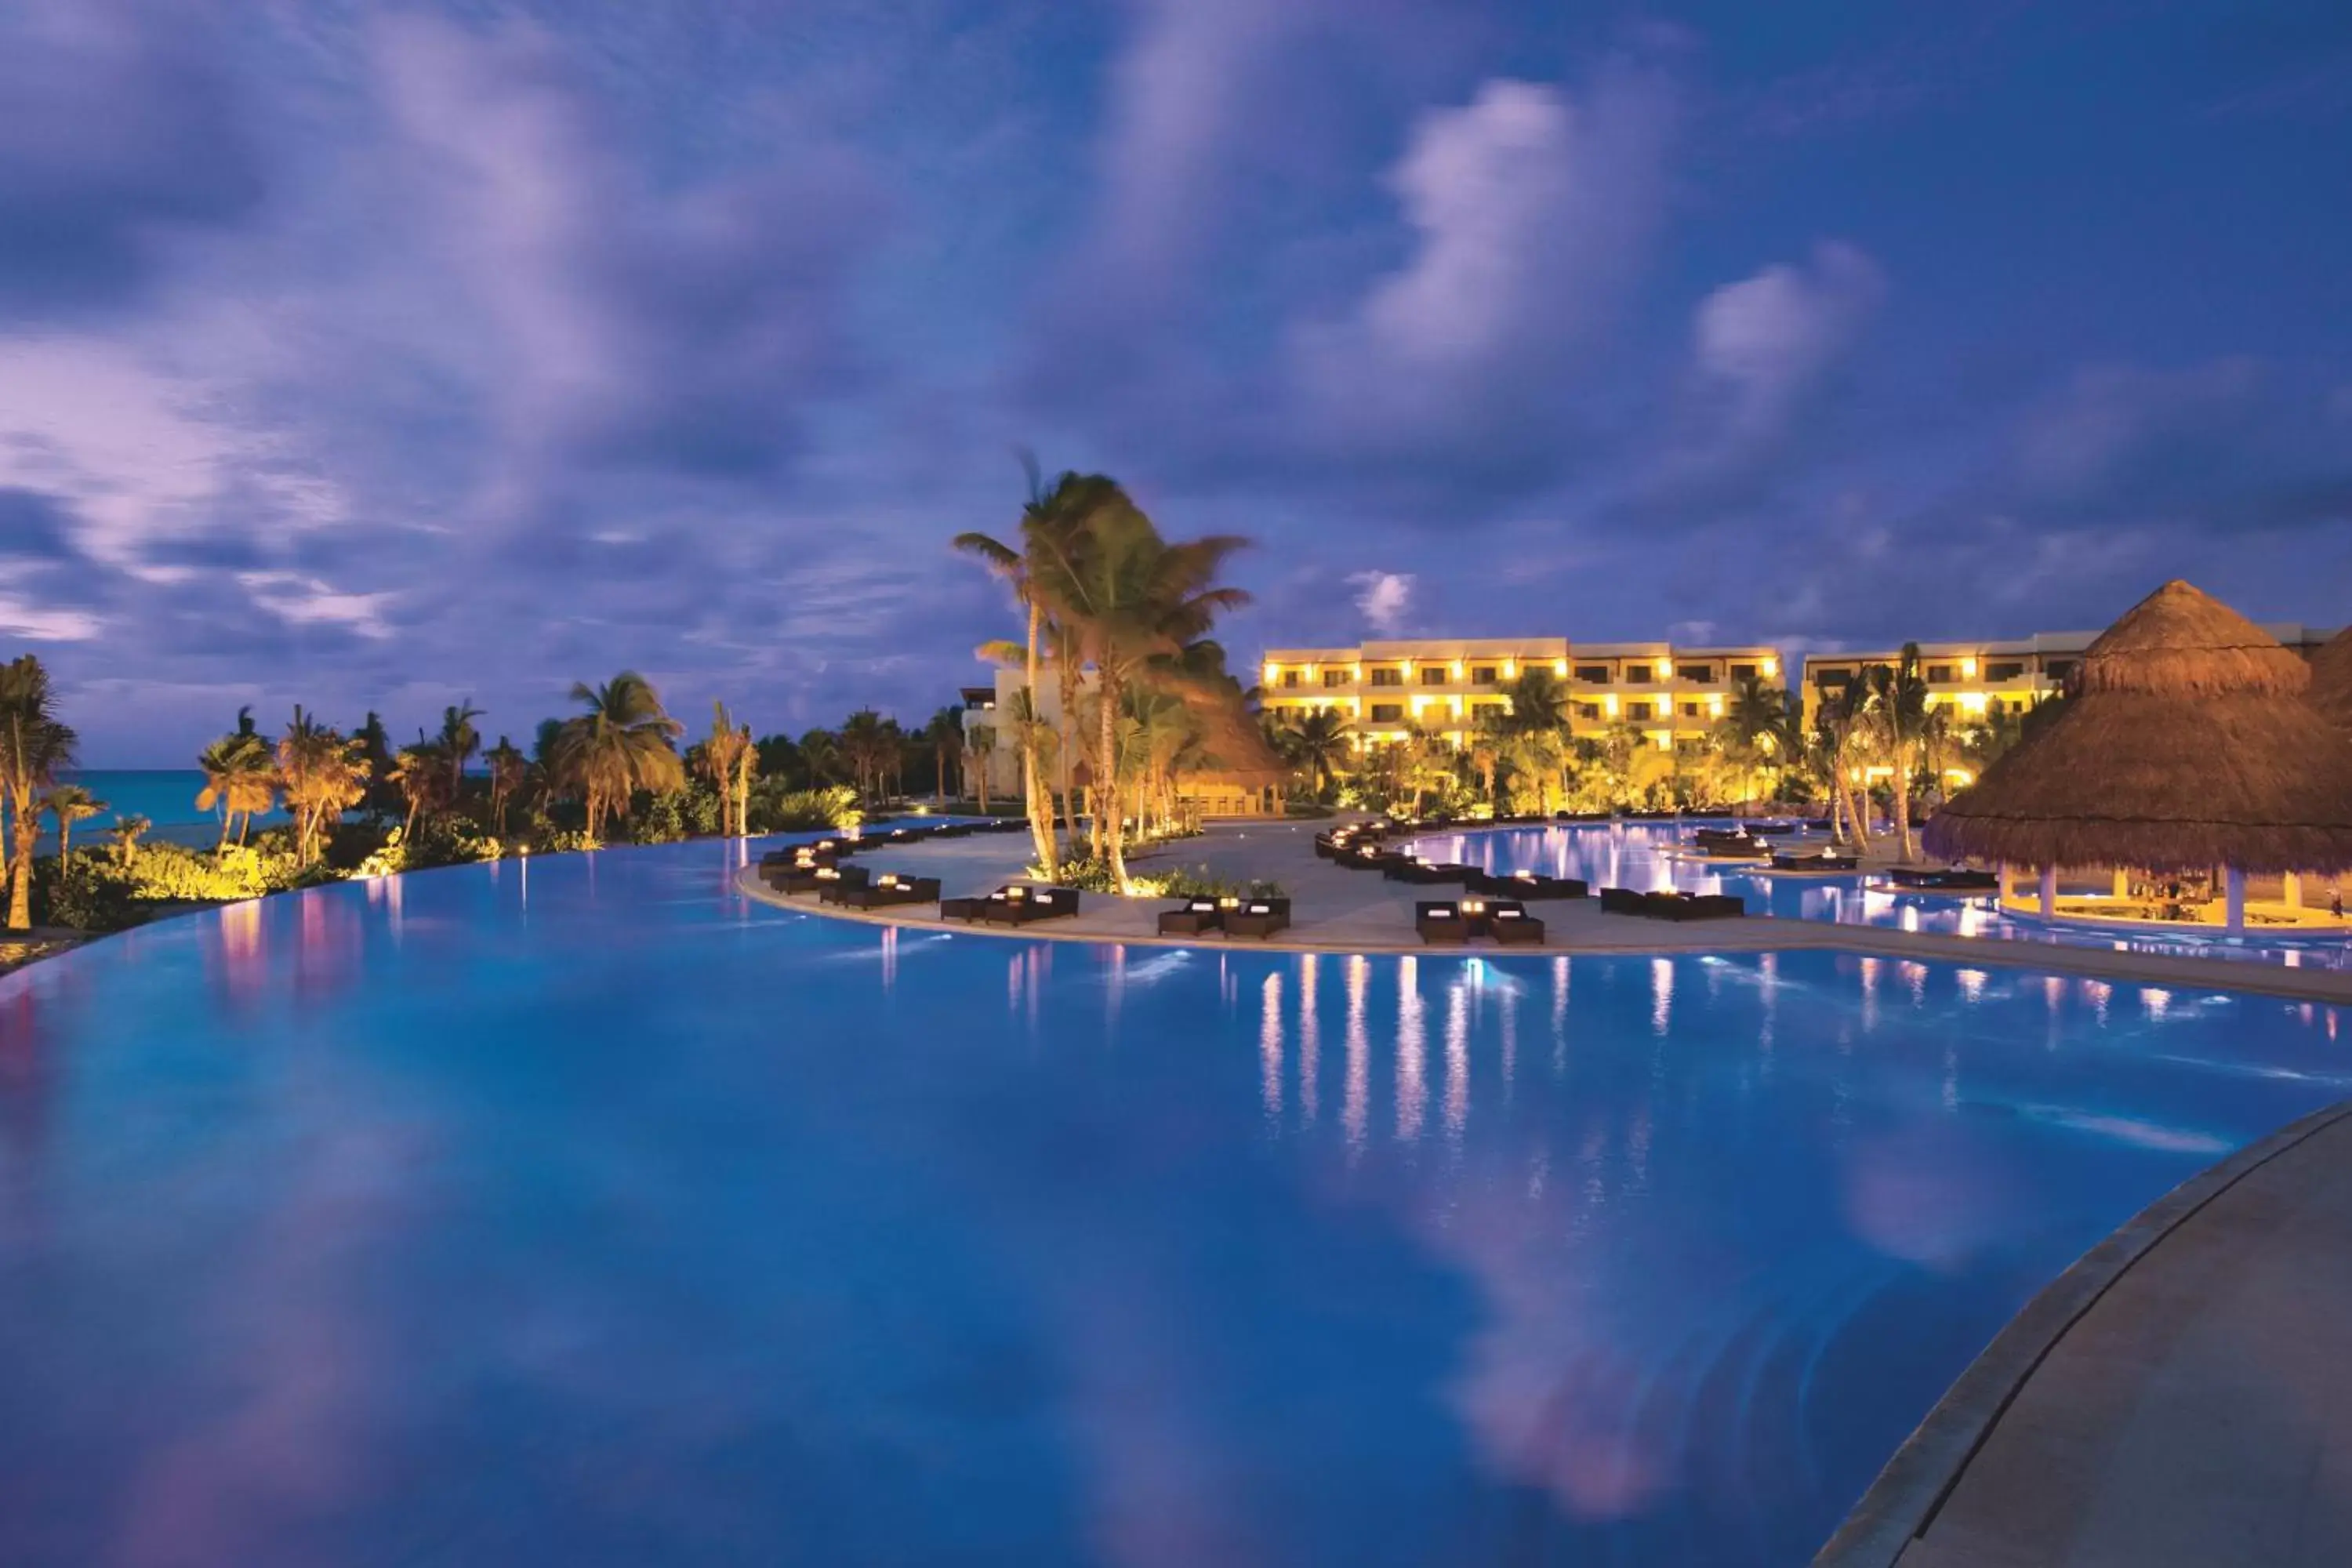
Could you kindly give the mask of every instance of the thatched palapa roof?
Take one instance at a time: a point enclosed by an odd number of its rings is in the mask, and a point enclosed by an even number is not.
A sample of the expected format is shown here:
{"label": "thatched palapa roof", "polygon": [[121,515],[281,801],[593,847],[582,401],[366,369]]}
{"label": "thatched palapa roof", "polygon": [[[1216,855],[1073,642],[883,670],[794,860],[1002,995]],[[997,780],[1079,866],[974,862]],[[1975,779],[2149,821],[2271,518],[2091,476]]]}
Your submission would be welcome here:
{"label": "thatched palapa roof", "polygon": [[2310,698],[2314,705],[2343,729],[2352,731],[2352,626],[2347,626],[2313,655]]}
{"label": "thatched palapa roof", "polygon": [[2335,872],[2352,868],[2352,737],[2330,723],[2307,699],[2312,667],[2243,617],[2183,582],[2174,580],[2135,606],[2086,650],[2069,705],[2048,728],[2001,757],[1927,823],[1924,840],[1934,854],[2031,866],[2121,867],[2161,870],[2231,866],[2249,872]]}

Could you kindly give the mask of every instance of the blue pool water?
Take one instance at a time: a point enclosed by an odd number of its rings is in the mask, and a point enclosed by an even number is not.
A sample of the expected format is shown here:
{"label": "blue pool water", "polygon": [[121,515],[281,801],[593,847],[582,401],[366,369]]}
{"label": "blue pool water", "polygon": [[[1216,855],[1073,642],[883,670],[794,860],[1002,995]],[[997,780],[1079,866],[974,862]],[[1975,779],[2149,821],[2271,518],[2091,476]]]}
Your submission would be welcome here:
{"label": "blue pool water", "polygon": [[0,983],[0,1563],[24,1564],[1286,1563],[1801,1564],[1951,1378],[2028,1297],[2121,1220],[2224,1152],[2347,1091],[2352,1042],[2323,1007],[1811,953],[1728,959],[1356,959],[1064,945],[879,931],[749,905],[731,887],[741,847],[707,842],[349,883],[140,929]]}
{"label": "blue pool water", "polygon": [[[1742,898],[1750,912],[1783,918],[2155,953],[2184,954],[2333,970],[2352,969],[2352,945],[2339,934],[2259,935],[2234,941],[2221,936],[2068,923],[2054,925],[2000,912],[1992,898],[1896,891],[1881,876],[1764,875],[1738,863],[1708,862],[1692,854],[1692,822],[1620,822],[1432,835],[1417,841],[1428,858],[1505,871],[1530,868],[1586,879],[1592,886],[1729,894]],[[1791,843],[1818,844],[1818,837]]]}

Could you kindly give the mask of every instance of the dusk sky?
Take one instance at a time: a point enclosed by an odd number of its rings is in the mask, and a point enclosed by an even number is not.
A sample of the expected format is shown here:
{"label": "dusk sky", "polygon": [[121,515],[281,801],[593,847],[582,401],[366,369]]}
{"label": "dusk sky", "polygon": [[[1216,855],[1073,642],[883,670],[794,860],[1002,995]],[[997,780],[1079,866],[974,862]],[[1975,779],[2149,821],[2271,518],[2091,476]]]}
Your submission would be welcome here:
{"label": "dusk sky", "polygon": [[868,701],[918,723],[978,671],[971,648],[1013,624],[1003,593],[946,545],[957,530],[1012,528],[1024,485],[1015,453],[1119,476],[1171,534],[1235,531],[1258,540],[1235,574],[1261,602],[1224,631],[1235,652],[1390,634],[1772,639],[1793,647],[2098,626],[2176,574],[2263,620],[2352,620],[2352,5],[2287,4],[1478,5],[1401,0],[1134,0],[1128,4],[764,3],[0,0],[0,632],[52,664],[92,764],[183,765],[248,701],[273,728],[298,700],[349,724],[375,707],[402,736],[468,694],[520,741],[575,680],[639,667],[698,729],[719,695],[761,731],[828,722]]}

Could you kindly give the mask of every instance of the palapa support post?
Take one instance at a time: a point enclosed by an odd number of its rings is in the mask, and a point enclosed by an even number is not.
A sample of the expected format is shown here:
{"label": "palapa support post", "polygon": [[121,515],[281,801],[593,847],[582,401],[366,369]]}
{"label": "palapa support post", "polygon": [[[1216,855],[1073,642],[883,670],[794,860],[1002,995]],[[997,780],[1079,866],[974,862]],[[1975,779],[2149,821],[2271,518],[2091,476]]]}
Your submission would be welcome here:
{"label": "palapa support post", "polygon": [[2039,869],[2039,910],[2043,919],[2054,918],[2056,914],[2057,885],[2057,869],[2054,865],[2045,865]]}
{"label": "palapa support post", "polygon": [[2242,869],[2233,866],[2225,868],[2223,876],[2226,927],[2232,932],[2242,931],[2245,922],[2245,877]]}
{"label": "palapa support post", "polygon": [[2292,910],[2300,910],[2303,907],[2302,879],[2300,873],[2289,872],[2283,877],[2282,900],[2286,908]]}
{"label": "palapa support post", "polygon": [[2129,874],[2126,868],[2118,867],[2114,869],[2112,875],[2112,897],[2119,900],[2129,899],[2130,884]]}

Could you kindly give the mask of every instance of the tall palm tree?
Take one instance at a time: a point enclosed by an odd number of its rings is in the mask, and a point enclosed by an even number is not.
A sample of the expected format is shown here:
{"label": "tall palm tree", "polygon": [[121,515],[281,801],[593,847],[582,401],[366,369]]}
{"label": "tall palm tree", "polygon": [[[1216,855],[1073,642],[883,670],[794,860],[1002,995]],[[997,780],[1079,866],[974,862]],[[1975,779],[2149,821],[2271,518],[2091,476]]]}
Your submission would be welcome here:
{"label": "tall palm tree", "polygon": [[1349,750],[1348,720],[1332,709],[1317,709],[1302,715],[1286,728],[1286,746],[1309,773],[1310,784],[1319,796]]}
{"label": "tall palm tree", "polygon": [[1928,689],[1921,668],[1920,648],[1916,642],[1906,642],[1894,666],[1874,666],[1867,671],[1865,721],[1871,739],[1891,765],[1898,857],[1906,864],[1916,858],[1910,808],[1913,765],[1927,723]]}
{"label": "tall palm tree", "polygon": [[473,707],[469,697],[458,704],[446,707],[441,730],[436,739],[438,747],[446,755],[449,777],[448,800],[454,803],[462,797],[466,765],[481,747],[481,737],[470,721],[484,715],[484,710]]}
{"label": "tall palm tree", "polygon": [[151,819],[143,815],[117,816],[111,830],[118,862],[126,868],[136,863],[139,841],[152,826]]}
{"label": "tall palm tree", "polygon": [[728,837],[746,834],[743,795],[748,791],[748,778],[743,770],[752,759],[752,741],[749,728],[735,725],[723,702],[714,701],[712,731],[698,752],[702,771],[719,795],[721,806],[720,834]]}
{"label": "tall palm tree", "polygon": [[625,670],[602,686],[575,683],[571,698],[586,705],[586,711],[565,721],[553,740],[551,775],[581,795],[586,808],[589,837],[599,838],[606,816],[625,812],[634,790],[662,791],[683,786],[684,768],[673,744],[685,727],[667,713],[654,687],[639,672]]}
{"label": "tall palm tree", "polygon": [[70,862],[70,837],[73,824],[110,809],[107,803],[99,800],[85,788],[77,784],[66,784],[53,786],[41,797],[40,805],[58,824],[60,868]]}
{"label": "tall palm tree", "polygon": [[813,728],[803,734],[795,745],[812,788],[840,782],[846,765],[838,738],[834,732],[821,728]]}
{"label": "tall palm tree", "polygon": [[1186,646],[1203,637],[1219,614],[1250,602],[1244,591],[1215,584],[1228,559],[1249,542],[1236,536],[1214,535],[1174,544],[1163,539],[1143,511],[1122,495],[1089,514],[1083,534],[1032,584],[1032,591],[1074,634],[1097,671],[1097,816],[1105,837],[1105,853],[1115,884],[1123,895],[1135,890],[1125,868],[1116,727],[1123,697],[1130,683],[1151,679],[1154,660],[1172,661]]}
{"label": "tall palm tree", "polygon": [[289,727],[277,742],[276,757],[280,784],[296,826],[297,865],[307,867],[317,859],[327,828],[365,796],[372,772],[362,742],[345,739],[335,728],[322,724],[298,704]]}
{"label": "tall palm tree", "polygon": [[919,739],[931,747],[935,758],[937,793],[942,802],[954,797],[961,792],[951,792],[950,784],[956,762],[964,749],[963,709],[943,706],[935,711],[919,734]]}
{"label": "tall palm tree", "polygon": [[[1026,690],[1039,690],[1042,644],[1052,638],[1051,605],[1039,585],[1050,574],[1068,575],[1094,514],[1108,507],[1126,504],[1123,493],[1108,477],[1064,471],[1047,484],[1033,456],[1022,455],[1029,488],[1013,543],[1003,542],[982,532],[970,531],[955,536],[954,548],[978,557],[1011,586],[1026,619],[1026,638],[1023,659]],[[1043,749],[1034,745],[1023,750],[1024,795],[1040,867],[1049,879],[1057,874],[1058,848],[1054,834],[1052,805],[1040,767]],[[1056,665],[1061,685],[1061,724],[1070,726],[1076,716],[1080,670],[1065,637]],[[1073,751],[1066,732],[1061,749],[1066,800]]]}
{"label": "tall palm tree", "polygon": [[975,725],[964,732],[965,745],[965,776],[967,784],[976,791],[977,806],[981,815],[987,816],[989,809],[989,771],[997,739],[995,728],[985,725]]}
{"label": "tall palm tree", "polygon": [[405,805],[404,837],[411,840],[415,837],[420,818],[450,799],[451,784],[446,759],[439,742],[426,740],[420,734],[418,742],[397,752],[387,780],[398,789]]}
{"label": "tall palm tree", "polygon": [[1509,700],[1507,725],[1515,733],[1549,731],[1566,731],[1570,727],[1570,692],[1552,669],[1538,664],[1525,668],[1505,690]]}
{"label": "tall palm tree", "polygon": [[864,709],[851,714],[839,730],[838,742],[841,752],[853,770],[861,803],[872,803],[898,745],[895,728],[875,710]]}
{"label": "tall palm tree", "polygon": [[1482,794],[1496,815],[1502,815],[1502,805],[1497,791],[1497,778],[1508,733],[1507,724],[1496,722],[1495,715],[1481,713],[1469,734],[1466,753],[1469,763],[1480,776]]}
{"label": "tall palm tree", "polygon": [[10,881],[8,926],[16,930],[29,930],[32,859],[39,831],[39,798],[54,783],[57,771],[72,764],[77,742],[76,732],[58,719],[47,673],[37,657],[26,654],[0,668],[0,798],[13,814],[13,842],[8,860]]}
{"label": "tall palm tree", "polygon": [[236,826],[239,843],[243,842],[253,814],[268,812],[275,803],[277,789],[275,764],[269,746],[257,733],[242,729],[211,743],[199,757],[199,764],[205,781],[194,802],[199,810],[218,811],[222,823],[221,847],[226,846],[232,827]]}
{"label": "tall palm tree", "polygon": [[1853,770],[1867,743],[1865,729],[1869,700],[1866,683],[1857,680],[1823,692],[1816,711],[1817,752],[1832,787],[1832,824],[1841,814],[1852,829],[1856,847],[1867,851],[1870,843],[1866,813],[1858,808],[1853,783]]}
{"label": "tall palm tree", "polygon": [[526,755],[502,734],[497,744],[485,754],[488,764],[491,804],[497,832],[501,838],[505,836],[508,812],[512,798],[527,784],[530,763]]}

